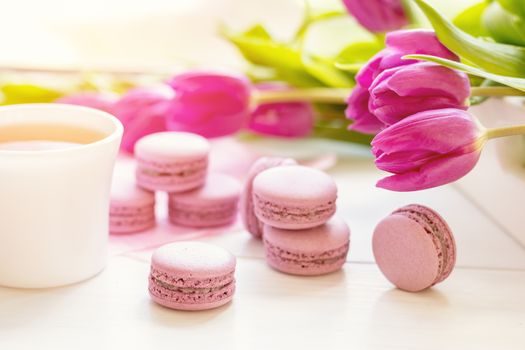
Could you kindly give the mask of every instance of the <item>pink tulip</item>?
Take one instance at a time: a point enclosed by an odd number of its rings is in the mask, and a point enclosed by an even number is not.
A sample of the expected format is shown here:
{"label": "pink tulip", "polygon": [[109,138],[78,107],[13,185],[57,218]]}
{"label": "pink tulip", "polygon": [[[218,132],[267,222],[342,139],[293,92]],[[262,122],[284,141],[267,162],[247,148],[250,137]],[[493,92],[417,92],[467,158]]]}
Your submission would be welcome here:
{"label": "pink tulip", "polygon": [[375,134],[381,130],[384,126],[384,123],[379,120],[374,114],[370,113],[368,108],[370,95],[367,89],[357,84],[354,88],[347,101],[348,106],[345,112],[347,116],[352,116],[354,121],[349,128],[367,134]]}
{"label": "pink tulip", "polygon": [[[252,131],[265,135],[284,137],[303,137],[308,135],[312,130],[314,122],[314,111],[311,104],[303,102],[287,102],[285,103],[265,103],[260,105],[252,112],[248,127]],[[286,85],[275,83],[266,83],[255,86],[259,90],[285,90],[289,88]]]}
{"label": "pink tulip", "polygon": [[420,112],[408,117],[385,129],[375,136],[372,142],[372,151],[376,159],[376,166],[380,169],[394,174],[379,181],[376,186],[395,191],[415,191],[443,185],[454,181],[466,175],[475,165],[479,159],[480,153],[486,139],[485,131],[477,123],[472,116],[463,110],[450,108]]}
{"label": "pink tulip", "polygon": [[[371,58],[367,64],[363,66],[356,76],[357,85],[349,97],[348,102],[349,106],[346,111],[347,118],[354,121],[349,128],[363,133],[374,134],[382,130],[386,126],[374,114],[369,111],[366,114],[363,105],[368,106],[368,101],[369,97],[367,93],[362,91],[369,89],[375,79],[385,70],[401,66],[409,65],[419,62],[416,60],[403,60],[402,57],[409,54],[424,54],[442,57],[453,60],[460,60],[457,56],[440,43],[434,32],[429,30],[418,29],[416,30],[403,30],[387,33],[386,38],[386,48],[381,51]],[[360,127],[365,124],[364,128]]]}
{"label": "pink tulip", "polygon": [[382,50],[370,59],[368,63],[362,67],[356,76],[357,82],[364,87],[370,87],[374,79],[382,72],[387,69],[419,62],[416,60],[406,60],[402,59],[403,56],[411,54],[420,54],[436,56],[452,60],[459,61],[459,57],[452,52],[443,45],[432,30],[420,29],[412,30],[400,30],[392,32],[386,34],[385,42],[386,48]]}
{"label": "pink tulip", "polygon": [[432,63],[417,63],[410,65],[393,68],[382,72],[374,81],[369,89],[370,97],[368,108],[370,112],[386,125],[391,125],[410,115],[427,110],[449,108],[467,109],[470,92],[470,82],[467,74]]}
{"label": "pink tulip", "polygon": [[116,104],[114,109],[117,116],[124,126],[124,133],[121,145],[121,149],[133,153],[135,143],[142,137],[149,134],[164,131],[166,130],[166,119],[174,93],[172,89],[166,85],[159,86],[133,89],[126,93]]}
{"label": "pink tulip", "polygon": [[249,119],[250,91],[250,85],[245,79],[217,73],[192,72],[179,75],[168,82],[175,92],[175,97],[172,102],[167,122],[167,126],[169,130],[190,132],[199,134],[206,137],[217,137],[232,134],[243,128]]}
{"label": "pink tulip", "polygon": [[342,0],[348,10],[362,26],[372,32],[384,32],[398,29],[408,24],[408,19],[401,0]]}
{"label": "pink tulip", "polygon": [[56,100],[55,102],[59,103],[76,105],[88,107],[97,109],[113,114],[113,108],[118,98],[116,94],[97,92],[81,92],[64,96]]}

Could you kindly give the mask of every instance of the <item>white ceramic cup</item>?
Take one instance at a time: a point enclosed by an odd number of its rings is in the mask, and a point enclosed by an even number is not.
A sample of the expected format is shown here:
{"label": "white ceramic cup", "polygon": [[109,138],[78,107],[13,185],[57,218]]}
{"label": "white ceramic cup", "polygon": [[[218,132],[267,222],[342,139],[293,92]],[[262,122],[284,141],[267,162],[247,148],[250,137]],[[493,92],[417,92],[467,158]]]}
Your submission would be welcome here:
{"label": "white ceramic cup", "polygon": [[56,104],[28,104],[0,107],[0,126],[22,123],[58,123],[95,130],[103,133],[106,137],[96,142],[63,149],[36,151],[22,151],[0,150],[0,285],[23,288],[42,288],[66,285],[92,277],[103,269],[107,259],[109,198],[112,174],[123,131],[121,123],[109,113],[85,107]]}

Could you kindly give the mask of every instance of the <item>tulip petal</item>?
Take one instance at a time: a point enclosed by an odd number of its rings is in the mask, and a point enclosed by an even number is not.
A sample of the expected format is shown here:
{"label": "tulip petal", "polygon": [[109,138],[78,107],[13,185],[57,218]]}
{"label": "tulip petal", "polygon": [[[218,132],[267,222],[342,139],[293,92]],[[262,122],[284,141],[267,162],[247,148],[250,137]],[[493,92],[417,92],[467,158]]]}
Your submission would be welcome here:
{"label": "tulip petal", "polygon": [[468,98],[470,94],[470,83],[467,75],[438,65],[426,63],[417,63],[412,65],[394,68],[383,71],[374,81],[369,89],[370,93],[369,110],[387,125],[393,124],[405,117],[426,110],[446,108],[453,108],[466,109]]}
{"label": "tulip petal", "polygon": [[349,129],[368,134],[375,134],[382,130],[385,125],[374,116],[368,109],[368,105],[369,97],[368,90],[358,85],[352,90],[352,92],[347,102],[348,106],[345,112],[347,118],[354,121],[354,123],[350,125]]}
{"label": "tulip petal", "polygon": [[160,86],[137,88],[129,91],[115,104],[114,109],[115,114],[122,123],[124,127],[124,132],[120,148],[133,154],[135,143],[141,138],[146,135],[166,130],[166,121],[171,101],[174,95],[173,89],[166,85],[160,85]]}
{"label": "tulip petal", "polygon": [[454,100],[448,97],[414,96],[400,98],[392,92],[382,94],[379,98],[371,98],[369,104],[369,110],[372,111],[377,118],[387,125],[395,124],[404,118],[422,111],[446,108],[454,108],[466,110],[467,106],[464,104],[459,104]]}
{"label": "tulip petal", "polygon": [[388,53],[388,49],[384,49],[375,55],[360,69],[355,78],[357,83],[363,87],[368,88],[373,82],[376,76],[380,66],[381,62]]}
{"label": "tulip petal", "polygon": [[373,149],[379,149],[386,154],[413,149],[423,149],[434,152],[445,154],[465,145],[472,144],[479,136],[480,131],[477,127],[472,118],[467,112],[457,109],[448,108],[448,109],[431,110],[418,113],[408,117],[388,127],[375,136],[372,142]]}
{"label": "tulip petal", "polygon": [[357,20],[361,25],[370,31],[375,32],[384,32],[400,28],[408,24],[408,19],[402,4],[401,0],[369,0],[365,1],[361,0],[343,0],[343,2],[349,11]]}
{"label": "tulip petal", "polygon": [[459,103],[464,103],[466,99],[470,96],[470,84],[467,74],[432,63],[418,63],[411,65],[395,69],[395,71],[387,82],[388,87],[400,96],[411,96],[415,95],[422,96],[447,96],[455,100]]}
{"label": "tulip petal", "polygon": [[400,174],[417,169],[426,163],[437,157],[441,156],[441,154],[424,150],[408,150],[405,151],[388,154],[383,153],[377,157],[375,163],[378,169],[390,172],[396,174]]}
{"label": "tulip petal", "polygon": [[424,165],[418,170],[391,176],[379,180],[376,186],[382,188],[394,191],[401,191],[401,192],[422,190],[439,186],[455,181],[466,175],[476,164],[480,155],[480,149],[475,151],[457,156],[442,156]]}
{"label": "tulip petal", "polygon": [[416,29],[414,30],[398,30],[387,33],[385,41],[387,47],[406,53],[406,54],[413,53],[423,54],[445,58],[457,61],[459,61],[459,57],[443,45],[438,39],[434,31],[432,30]]}
{"label": "tulip petal", "polygon": [[172,102],[167,121],[168,130],[184,131],[196,133],[206,137],[218,137],[228,135],[236,132],[246,125],[249,117],[250,85],[244,78],[216,73],[204,72],[190,72],[177,76],[167,83],[175,90],[175,96]]}

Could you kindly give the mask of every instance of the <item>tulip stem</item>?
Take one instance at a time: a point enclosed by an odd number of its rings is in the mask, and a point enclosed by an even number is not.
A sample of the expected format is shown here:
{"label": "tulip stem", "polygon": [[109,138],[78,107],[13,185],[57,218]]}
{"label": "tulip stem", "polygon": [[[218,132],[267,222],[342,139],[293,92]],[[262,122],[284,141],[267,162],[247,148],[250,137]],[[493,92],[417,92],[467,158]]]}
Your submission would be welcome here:
{"label": "tulip stem", "polygon": [[[253,97],[255,104],[285,102],[298,102],[302,101],[307,102],[330,103],[335,104],[346,104],[346,101],[351,92],[351,89],[343,88],[296,88],[298,89],[280,90],[274,90],[256,91]],[[488,86],[484,87],[471,87],[471,96],[525,96],[525,92],[509,87]]]}
{"label": "tulip stem", "polygon": [[471,87],[471,96],[525,96],[525,91],[518,90],[510,87],[485,86],[484,86],[480,87]]}
{"label": "tulip stem", "polygon": [[514,126],[511,126],[498,128],[488,129],[486,132],[487,138],[490,139],[510,136],[525,135],[525,125],[518,125]]}
{"label": "tulip stem", "polygon": [[257,91],[254,95],[254,99],[257,104],[265,103],[286,102],[300,102],[298,101],[327,103],[340,104],[345,104],[348,97],[351,92],[351,89],[330,88],[304,88],[302,89],[276,90]]}

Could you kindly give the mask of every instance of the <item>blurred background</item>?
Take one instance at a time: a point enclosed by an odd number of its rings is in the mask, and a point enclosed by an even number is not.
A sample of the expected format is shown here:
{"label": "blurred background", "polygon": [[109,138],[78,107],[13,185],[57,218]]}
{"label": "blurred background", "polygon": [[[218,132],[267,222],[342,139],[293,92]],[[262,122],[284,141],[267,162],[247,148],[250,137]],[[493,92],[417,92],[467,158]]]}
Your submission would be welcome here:
{"label": "blurred background", "polygon": [[[226,27],[239,31],[255,23],[261,23],[277,38],[285,40],[292,35],[301,21],[304,11],[304,2],[296,0],[77,0],[0,0],[0,40],[1,44],[0,67],[44,67],[68,69],[105,69],[132,70],[156,72],[171,72],[187,68],[202,67],[234,69],[242,69],[245,63],[236,49],[219,35],[219,28]],[[310,51],[329,55],[341,49],[349,41],[348,37],[370,35],[357,26],[348,15],[321,23],[310,30],[305,39],[305,46]],[[432,0],[435,6],[451,16],[477,0]],[[311,0],[312,7],[327,9],[343,9],[339,0]],[[327,33],[332,40],[326,41]]]}

